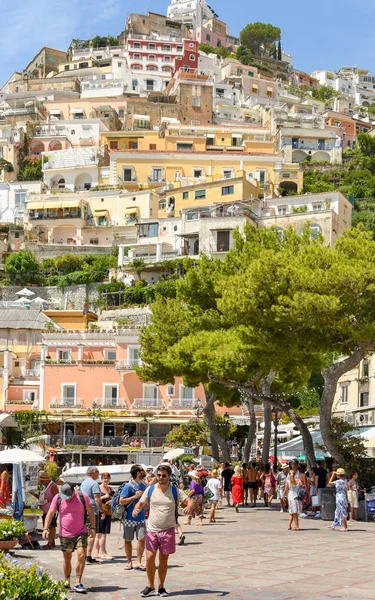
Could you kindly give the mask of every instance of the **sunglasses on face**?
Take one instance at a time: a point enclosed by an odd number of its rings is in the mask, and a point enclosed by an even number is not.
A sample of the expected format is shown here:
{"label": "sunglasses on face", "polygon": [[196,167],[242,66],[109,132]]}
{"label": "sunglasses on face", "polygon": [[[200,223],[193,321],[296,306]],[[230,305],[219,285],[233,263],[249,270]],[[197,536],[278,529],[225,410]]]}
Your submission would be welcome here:
{"label": "sunglasses on face", "polygon": [[168,476],[168,474],[165,474],[159,473],[156,475],[160,478],[167,478]]}

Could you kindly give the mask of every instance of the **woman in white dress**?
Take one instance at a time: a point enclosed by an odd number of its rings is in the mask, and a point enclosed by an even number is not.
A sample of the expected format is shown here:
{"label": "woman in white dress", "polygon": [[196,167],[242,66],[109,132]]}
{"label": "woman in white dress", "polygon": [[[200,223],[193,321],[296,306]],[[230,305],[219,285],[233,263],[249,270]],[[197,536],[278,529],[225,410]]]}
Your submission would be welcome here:
{"label": "woman in white dress", "polygon": [[[299,530],[299,520],[298,516],[301,511],[301,502],[297,498],[297,494],[300,487],[300,483],[299,479],[295,477],[295,473],[291,471],[287,480],[286,483],[283,495],[283,499],[284,501],[286,496],[288,501],[289,517],[288,530],[294,529],[295,530]],[[292,527],[293,522],[295,523],[295,527]]]}

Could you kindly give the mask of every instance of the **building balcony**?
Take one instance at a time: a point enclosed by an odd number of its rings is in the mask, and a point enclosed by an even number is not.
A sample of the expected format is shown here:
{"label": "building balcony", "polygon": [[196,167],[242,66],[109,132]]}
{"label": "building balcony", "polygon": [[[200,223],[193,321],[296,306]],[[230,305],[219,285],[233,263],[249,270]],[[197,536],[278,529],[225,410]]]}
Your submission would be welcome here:
{"label": "building balcony", "polygon": [[156,44],[162,42],[181,43],[183,38],[178,36],[168,36],[158,35],[157,40],[155,40],[155,37],[150,35],[144,34],[140,34],[132,33],[128,35],[128,44],[129,50],[132,45],[132,40],[148,40]]}
{"label": "building balcony", "polygon": [[117,360],[115,366],[116,370],[122,371],[126,371],[135,370],[136,365],[137,366],[141,366],[142,363],[140,359],[132,361],[124,360]]}
{"label": "building balcony", "polygon": [[141,255],[134,257],[124,257],[123,266],[129,266],[133,259],[134,258],[142,258],[146,264],[150,264],[157,263],[181,257],[180,253],[174,252],[170,252],[172,253],[163,254],[159,256],[155,255]]}
{"label": "building balcony", "polygon": [[125,399],[123,398],[114,398],[98,397],[94,399],[98,407],[105,409],[127,409],[128,407]]}
{"label": "building balcony", "polygon": [[155,398],[139,398],[134,400],[132,403],[132,408],[135,409],[145,410],[150,409],[154,409],[159,410],[166,409],[166,405],[163,399]]}
{"label": "building balcony", "polygon": [[49,405],[49,408],[65,408],[78,409],[82,409],[86,408],[85,405],[84,400],[81,398],[54,397],[53,397]]}
{"label": "building balcony", "polygon": [[169,400],[169,404],[168,408],[170,409],[181,410],[193,410],[197,408],[196,404],[196,400],[192,399],[178,398],[170,398]]}
{"label": "building balcony", "polygon": [[63,220],[68,219],[66,220],[76,219],[85,222],[89,222],[89,217],[86,215],[81,213],[81,211],[62,214],[61,211],[57,212],[53,211],[38,212],[30,211],[28,214],[29,221],[34,221],[43,220],[41,221],[50,220]]}

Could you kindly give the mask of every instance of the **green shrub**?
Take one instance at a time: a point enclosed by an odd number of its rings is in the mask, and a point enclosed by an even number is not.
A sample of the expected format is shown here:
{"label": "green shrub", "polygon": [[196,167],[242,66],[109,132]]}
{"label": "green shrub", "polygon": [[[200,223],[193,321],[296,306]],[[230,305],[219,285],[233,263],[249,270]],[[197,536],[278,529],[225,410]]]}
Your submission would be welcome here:
{"label": "green shrub", "polygon": [[59,468],[57,464],[53,461],[49,461],[46,465],[44,470],[45,470],[52,480],[53,481],[57,481],[59,478]]}
{"label": "green shrub", "polygon": [[9,600],[41,600],[66,600],[68,597],[64,591],[63,583],[53,581],[44,568],[30,562],[22,563],[8,555],[0,555],[0,597]]}
{"label": "green shrub", "polygon": [[25,531],[24,526],[22,521],[17,521],[13,519],[2,519],[0,522],[0,541],[8,541],[18,539],[24,535]]}

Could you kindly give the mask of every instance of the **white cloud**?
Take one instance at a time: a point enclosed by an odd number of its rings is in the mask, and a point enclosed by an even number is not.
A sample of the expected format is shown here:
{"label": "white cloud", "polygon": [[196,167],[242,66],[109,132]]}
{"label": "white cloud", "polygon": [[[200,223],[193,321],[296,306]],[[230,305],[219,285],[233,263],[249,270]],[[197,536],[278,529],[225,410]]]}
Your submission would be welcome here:
{"label": "white cloud", "polygon": [[111,34],[116,35],[124,28],[126,16],[123,10],[122,0],[51,0],[41,5],[25,0],[2,0],[2,9],[0,31],[0,54],[2,58],[0,69],[0,86],[14,70],[22,70],[43,45],[63,50],[67,49],[72,38],[81,38],[86,39],[96,34],[103,35]]}

